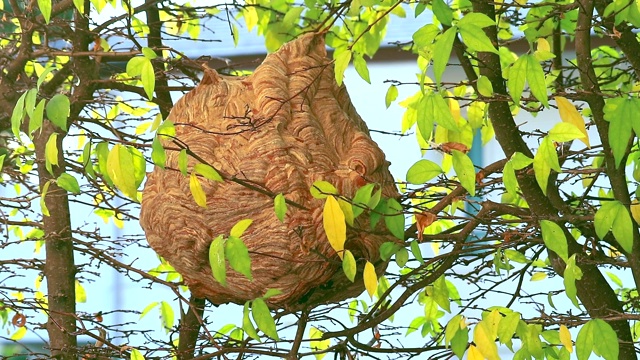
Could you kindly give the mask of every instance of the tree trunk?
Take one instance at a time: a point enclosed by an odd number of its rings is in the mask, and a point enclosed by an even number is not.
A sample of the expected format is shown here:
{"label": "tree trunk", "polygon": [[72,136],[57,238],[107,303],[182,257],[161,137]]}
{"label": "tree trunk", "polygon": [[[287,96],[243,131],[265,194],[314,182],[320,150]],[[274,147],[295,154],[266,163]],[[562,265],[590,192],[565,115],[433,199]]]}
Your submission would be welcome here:
{"label": "tree trunk", "polygon": [[58,166],[53,165],[53,176],[45,167],[45,148],[51,134],[55,132],[54,126],[47,121],[40,132],[34,137],[40,189],[42,190],[46,184],[50,183],[44,200],[51,216],[43,216],[43,228],[45,233],[46,257],[44,273],[46,280],[48,295],[48,311],[49,317],[46,327],[48,332],[52,357],[59,359],[77,359],[77,346],[75,316],[75,268],[69,206],[67,192],[52,181],[64,172],[65,164],[62,148],[62,140],[65,134],[59,134],[57,141],[58,155]]}

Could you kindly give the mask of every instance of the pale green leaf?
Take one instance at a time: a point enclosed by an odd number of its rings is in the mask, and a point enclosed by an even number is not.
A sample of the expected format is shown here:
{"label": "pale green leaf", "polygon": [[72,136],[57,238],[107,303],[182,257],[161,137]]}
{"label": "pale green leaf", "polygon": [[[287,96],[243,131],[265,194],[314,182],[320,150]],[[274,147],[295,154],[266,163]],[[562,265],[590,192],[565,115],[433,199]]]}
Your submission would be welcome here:
{"label": "pale green leaf", "polygon": [[435,78],[436,83],[440,83],[442,79],[442,76],[448,64],[455,37],[456,37],[457,28],[455,26],[450,28],[437,38],[433,51],[434,56],[433,61],[433,70]]}
{"label": "pale green leaf", "polygon": [[461,185],[473,196],[475,196],[476,175],[475,170],[473,163],[469,157],[465,154],[461,152],[456,150],[452,150],[453,163],[453,167],[459,180]]}
{"label": "pale green leaf", "polygon": [[182,149],[179,154],[178,159],[178,165],[179,169],[184,176],[188,175],[188,155],[186,149]]}
{"label": "pale green leaf", "polygon": [[275,322],[265,302],[260,298],[258,298],[252,301],[251,311],[252,316],[258,328],[268,336],[275,340],[279,340],[276,328]]}
{"label": "pale green leaf", "polygon": [[354,282],[357,268],[356,267],[356,261],[353,255],[350,250],[345,250],[342,262],[342,268],[345,275],[351,282]]}
{"label": "pale green leaf", "polygon": [[394,236],[401,240],[404,240],[404,234],[405,218],[403,212],[403,208],[401,204],[397,200],[390,198],[387,203],[387,210],[384,217],[386,227]]}
{"label": "pale green leaf", "polygon": [[253,280],[251,269],[251,259],[246,246],[242,240],[234,236],[230,236],[225,243],[225,256],[229,263],[232,269],[245,276],[250,280]]}
{"label": "pale green leaf", "polygon": [[56,181],[58,185],[59,186],[64,189],[74,194],[80,194],[81,192],[80,187],[76,178],[69,174],[65,172],[60,175]]}
{"label": "pale green leaf", "polygon": [[280,193],[274,197],[274,208],[276,216],[281,222],[284,222],[284,219],[287,211],[287,207],[286,200],[283,194],[281,193]]}
{"label": "pale green leaf", "polygon": [[351,61],[352,53],[350,50],[343,50],[336,55],[335,60],[335,69],[334,67],[336,81],[339,86],[342,85],[345,70],[348,66],[349,62]]}
{"label": "pale green leaf", "polygon": [[493,89],[492,84],[488,77],[482,75],[478,78],[477,83],[477,88],[479,93],[483,96],[489,97],[493,96]]}
{"label": "pale green leaf", "polygon": [[364,211],[372,197],[372,192],[376,184],[370,183],[366,184],[358,189],[352,201],[352,211],[355,219]]}
{"label": "pale green leaf", "polygon": [[362,54],[355,54],[353,58],[353,64],[357,72],[363,80],[370,84],[371,83],[369,74],[369,70],[367,66],[367,64]]}
{"label": "pale green leaf", "polygon": [[337,189],[330,183],[326,181],[315,181],[310,188],[310,192],[313,197],[317,199],[324,199],[328,197],[328,195],[337,195],[338,193]]}
{"label": "pale green leaf", "polygon": [[248,336],[254,339],[255,340],[260,342],[260,338],[255,328],[255,327],[251,321],[249,314],[250,312],[249,306],[249,302],[244,303],[243,316],[242,328]]}
{"label": "pale green leaf", "polygon": [[226,274],[225,253],[224,248],[225,242],[223,237],[224,236],[220,235],[214,239],[210,245],[208,254],[209,262],[214,277],[222,286],[226,286]]}
{"label": "pale green leaf", "polygon": [[166,152],[162,144],[156,135],[153,140],[152,145],[152,149],[151,158],[155,165],[163,169],[165,168],[166,160]]}
{"label": "pale green leaf", "polygon": [[146,59],[142,66],[140,75],[142,84],[146,94],[149,100],[153,100],[153,95],[155,88],[155,72],[152,64],[150,60]]}
{"label": "pale green leaf", "polygon": [[230,236],[240,238],[244,233],[248,227],[252,224],[253,220],[249,219],[244,219],[239,221],[231,228],[230,232]]}
{"label": "pale green leaf", "polygon": [[522,55],[517,59],[509,69],[509,77],[507,83],[510,95],[515,103],[518,104],[520,103],[521,96],[524,89],[526,78],[527,80],[528,59],[526,55]]}
{"label": "pale green leaf", "polygon": [[478,52],[490,52],[495,54],[499,54],[489,38],[482,29],[482,28],[474,24],[470,23],[460,24],[458,24],[460,34],[462,37],[463,42],[470,50]]}
{"label": "pale green leaf", "polygon": [[156,58],[157,58],[157,56],[156,52],[152,49],[148,47],[142,47],[142,52],[145,58],[149,59],[147,60],[152,60]]}
{"label": "pale green leaf", "polygon": [[28,133],[31,134],[35,131],[41,128],[43,121],[45,106],[46,101],[43,98],[37,105],[34,110],[33,114],[29,120],[29,128]]}
{"label": "pale green leaf", "polygon": [[56,133],[52,133],[49,138],[45,146],[45,165],[49,173],[53,174],[52,165],[58,165],[58,134]]}
{"label": "pale green leaf", "polygon": [[145,360],[145,358],[140,351],[136,349],[132,349],[131,352],[130,356],[130,360]]}
{"label": "pale green leaf", "polygon": [[51,18],[52,8],[52,0],[39,0],[37,1],[39,9],[43,16],[46,24],[49,24]]}
{"label": "pale green leaf", "polygon": [[522,55],[527,57],[527,64],[526,77],[532,94],[546,107],[548,107],[548,101],[547,88],[545,80],[544,71],[540,63],[536,60],[534,56],[530,55]]}
{"label": "pale green leaf", "polygon": [[436,163],[425,159],[421,159],[411,166],[407,172],[406,178],[407,182],[417,185],[421,185],[439,175],[443,173],[443,171],[440,166]]}
{"label": "pale green leaf", "polygon": [[447,26],[451,26],[453,18],[453,12],[451,8],[442,0],[432,0],[432,10],[437,19],[443,24]]}
{"label": "pale green leaf", "polygon": [[161,319],[162,325],[166,332],[169,333],[174,324],[174,312],[170,305],[170,304],[165,301],[161,301],[160,304],[160,311],[161,315],[160,317]]}
{"label": "pale green leaf", "polygon": [[385,97],[385,104],[388,109],[390,105],[391,105],[391,103],[397,99],[398,95],[398,90],[396,86],[395,85],[391,85],[388,89],[386,94]]}
{"label": "pale green leaf", "polygon": [[562,229],[559,225],[554,222],[547,220],[541,220],[540,225],[542,233],[543,240],[546,246],[549,250],[553,251],[561,257],[564,261],[568,261],[568,245],[566,236]]}

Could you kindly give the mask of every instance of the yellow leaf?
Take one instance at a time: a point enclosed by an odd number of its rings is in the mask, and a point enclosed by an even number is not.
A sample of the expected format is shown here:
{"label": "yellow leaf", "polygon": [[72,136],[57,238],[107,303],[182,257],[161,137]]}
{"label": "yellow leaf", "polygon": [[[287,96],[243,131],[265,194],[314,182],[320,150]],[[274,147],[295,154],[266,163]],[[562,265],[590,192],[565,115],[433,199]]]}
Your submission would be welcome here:
{"label": "yellow leaf", "polygon": [[573,352],[573,345],[571,339],[571,335],[568,329],[565,325],[560,325],[559,334],[561,343],[562,343],[567,350],[571,353]]}
{"label": "yellow leaf", "polygon": [[200,206],[206,208],[207,206],[206,195],[195,173],[190,174],[190,184],[189,182],[190,190],[196,203]]}
{"label": "yellow leaf", "polygon": [[367,291],[372,299],[376,291],[378,282],[377,275],[375,271],[375,268],[371,262],[367,261],[364,269],[363,276],[365,287]]}
{"label": "yellow leaf", "polygon": [[549,42],[545,39],[543,38],[539,38],[537,41],[537,50],[545,51],[549,52],[551,51]]}
{"label": "yellow leaf", "polygon": [[587,133],[584,120],[582,116],[571,102],[564,97],[556,96],[555,99],[557,104],[561,119],[564,122],[570,123],[576,126],[586,137],[580,139],[586,146],[590,148],[588,133]]}
{"label": "yellow leaf", "polygon": [[337,200],[332,196],[328,196],[323,210],[323,226],[329,242],[333,248],[342,259],[343,256],[344,244],[346,240],[346,226],[344,214]]}
{"label": "yellow leaf", "polygon": [[474,336],[473,340],[477,347],[480,352],[486,358],[490,360],[499,360],[498,351],[497,346],[495,342],[495,337],[491,337],[491,331],[488,325],[485,321],[480,321],[475,327],[474,332]]}
{"label": "yellow leaf", "polygon": [[22,339],[25,335],[27,331],[27,328],[23,326],[23,327],[18,328],[18,329],[15,333],[10,336],[11,340],[15,340],[16,341]]}
{"label": "yellow leaf", "polygon": [[631,212],[633,218],[637,224],[640,224],[640,202],[636,199],[634,199],[631,204],[630,208]]}
{"label": "yellow leaf", "polygon": [[467,359],[470,360],[484,360],[485,358],[480,352],[474,345],[470,345],[468,351]]}
{"label": "yellow leaf", "polygon": [[545,279],[547,276],[547,274],[542,272],[534,272],[530,280],[531,281],[539,281]]}

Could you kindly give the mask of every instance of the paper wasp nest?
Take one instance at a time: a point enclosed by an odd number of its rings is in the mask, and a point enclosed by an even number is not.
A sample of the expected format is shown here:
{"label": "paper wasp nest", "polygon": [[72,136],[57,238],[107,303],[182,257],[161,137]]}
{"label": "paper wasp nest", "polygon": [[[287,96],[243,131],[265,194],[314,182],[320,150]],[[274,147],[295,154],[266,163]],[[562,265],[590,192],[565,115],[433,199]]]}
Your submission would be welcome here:
{"label": "paper wasp nest", "polygon": [[[190,191],[189,178],[179,171],[177,145],[164,140],[167,151],[166,171],[158,168],[149,174],[143,194],[140,222],[152,247],[181,273],[191,292],[216,304],[231,302],[241,303],[264,295],[267,289],[280,289],[282,293],[266,301],[273,308],[297,309],[325,302],[339,301],[360,294],[364,289],[361,273],[353,284],[343,274],[340,259],[330,245],[324,232],[322,216],[324,201],[313,198],[308,190],[315,181],[324,180],[334,185],[342,196],[352,198],[358,188],[367,183],[377,183],[384,197],[397,197],[397,191],[383,153],[371,139],[367,127],[352,105],[345,87],[336,85],[332,63],[327,59],[324,41],[321,35],[309,34],[287,44],[275,53],[269,55],[252,75],[244,77],[221,76],[208,68],[200,85],[178,101],[168,119],[174,122],[178,141],[186,146],[203,161],[214,167],[227,179],[222,183],[199,178],[208,199],[206,209],[197,205]],[[253,223],[242,236],[251,256],[253,281],[227,267],[227,286],[223,287],[213,277],[208,259],[208,249],[213,239],[220,234],[228,235],[231,227],[241,219],[252,219]],[[353,227],[348,227],[345,248],[351,250],[356,258],[370,260],[381,274],[387,264],[379,259],[379,247],[383,242],[395,240],[384,227],[383,219],[372,231],[366,213],[356,219]],[[275,215],[273,198],[255,189],[273,194],[283,193],[286,199],[301,205],[304,209],[289,205],[283,223]],[[190,155],[188,167],[189,171],[200,161]],[[239,179],[255,188],[232,182],[232,178]],[[362,269],[363,260],[358,260],[358,268]]]}

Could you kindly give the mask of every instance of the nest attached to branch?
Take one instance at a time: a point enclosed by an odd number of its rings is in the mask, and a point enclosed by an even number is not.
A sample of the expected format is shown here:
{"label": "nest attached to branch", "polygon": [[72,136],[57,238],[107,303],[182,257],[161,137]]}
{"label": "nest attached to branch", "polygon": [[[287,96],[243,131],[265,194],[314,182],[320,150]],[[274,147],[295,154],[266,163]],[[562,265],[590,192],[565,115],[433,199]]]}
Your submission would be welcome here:
{"label": "nest attached to branch", "polygon": [[[157,167],[149,176],[144,189],[140,222],[153,249],[167,260],[180,273],[194,295],[206,298],[215,304],[244,302],[264,295],[268,289],[280,289],[282,293],[266,300],[270,307],[294,310],[322,303],[340,301],[359,294],[365,289],[360,273],[353,284],[344,275],[339,257],[330,245],[324,232],[322,216],[324,201],[313,198],[309,190],[314,181],[323,180],[334,185],[341,195],[351,199],[358,188],[367,183],[377,183],[385,197],[397,197],[398,193],[383,153],[371,139],[367,127],[352,105],[345,87],[336,85],[332,63],[327,58],[323,36],[310,33],[286,44],[278,51],[268,56],[252,75],[244,77],[222,76],[207,68],[200,84],[176,103],[168,119],[174,122],[177,140],[198,157],[189,156],[188,170],[202,160],[216,169],[225,177],[225,182],[215,182],[200,178],[207,200],[207,208],[197,206],[190,191],[189,178],[178,171],[178,153],[175,142],[163,141],[167,150],[166,171]],[[208,259],[208,249],[213,239],[220,234],[228,235],[232,225],[243,219],[252,219],[253,223],[242,236],[251,256],[253,281],[227,267],[227,287],[223,286],[213,278]],[[348,227],[345,247],[358,259],[368,260],[375,264],[377,273],[382,273],[387,264],[378,257],[381,243],[394,240],[381,222],[372,230],[366,213],[356,219],[353,227]],[[289,204],[284,222],[277,220],[272,195],[280,193],[300,207]],[[364,260],[359,260],[359,270]]]}

